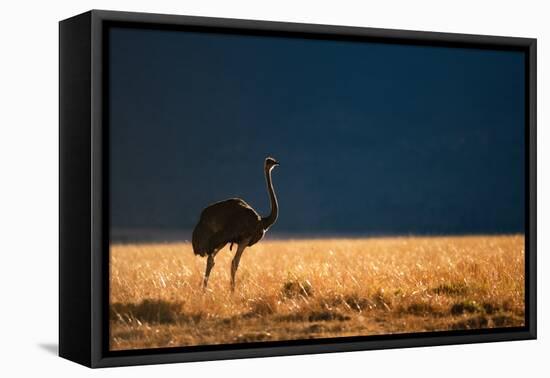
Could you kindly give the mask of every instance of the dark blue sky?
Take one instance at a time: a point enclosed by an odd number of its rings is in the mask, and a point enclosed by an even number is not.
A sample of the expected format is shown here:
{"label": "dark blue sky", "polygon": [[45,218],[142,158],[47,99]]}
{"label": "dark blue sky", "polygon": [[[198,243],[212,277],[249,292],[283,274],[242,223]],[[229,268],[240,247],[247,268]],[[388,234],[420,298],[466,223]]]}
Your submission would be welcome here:
{"label": "dark blue sky", "polygon": [[205,205],[230,197],[242,197],[262,215],[270,208],[263,175],[263,159],[270,154],[282,162],[273,175],[280,204],[280,217],[272,232],[291,233],[353,233],[414,234],[524,232],[524,151],[524,56],[521,52],[237,35],[113,28],[110,33],[110,64],[111,222],[113,231],[146,229],[160,232],[192,229]]}

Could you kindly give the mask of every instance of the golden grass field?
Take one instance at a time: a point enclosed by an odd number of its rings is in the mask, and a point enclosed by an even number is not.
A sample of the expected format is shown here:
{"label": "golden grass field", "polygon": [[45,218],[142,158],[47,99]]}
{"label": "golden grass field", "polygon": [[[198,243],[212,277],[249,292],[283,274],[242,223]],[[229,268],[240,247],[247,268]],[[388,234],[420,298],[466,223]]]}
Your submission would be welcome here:
{"label": "golden grass field", "polygon": [[115,350],[330,337],[520,326],[524,326],[524,237],[520,235],[500,236],[426,237],[400,237],[353,239],[323,239],[262,241],[244,252],[237,275],[237,286],[234,294],[230,290],[230,262],[235,250],[230,252],[228,246],[218,253],[207,291],[203,292],[201,286],[206,260],[193,254],[191,245],[187,243],[145,244],[116,244],[111,246],[110,275],[110,348]]}

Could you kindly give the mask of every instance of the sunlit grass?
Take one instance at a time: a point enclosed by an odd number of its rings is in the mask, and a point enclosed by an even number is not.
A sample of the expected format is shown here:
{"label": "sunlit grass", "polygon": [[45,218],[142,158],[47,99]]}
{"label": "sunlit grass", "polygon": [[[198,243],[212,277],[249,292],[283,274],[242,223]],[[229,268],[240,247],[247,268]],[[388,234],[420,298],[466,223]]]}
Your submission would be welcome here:
{"label": "sunlit grass", "polygon": [[262,241],[244,252],[237,276],[237,287],[233,294],[229,289],[231,253],[227,247],[218,254],[206,293],[201,288],[206,259],[193,255],[191,245],[184,243],[125,245],[111,246],[111,349],[126,349],[330,337],[458,329],[519,326],[524,325],[524,237],[519,235],[505,236],[415,237]]}

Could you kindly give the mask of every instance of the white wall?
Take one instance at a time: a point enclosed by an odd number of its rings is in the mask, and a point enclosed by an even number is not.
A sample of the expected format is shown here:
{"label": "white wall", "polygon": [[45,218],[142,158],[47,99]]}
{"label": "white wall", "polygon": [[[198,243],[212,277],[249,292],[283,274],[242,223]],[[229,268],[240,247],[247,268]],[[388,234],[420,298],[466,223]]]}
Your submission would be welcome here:
{"label": "white wall", "polygon": [[[428,1],[415,0],[367,2],[338,0],[330,2],[289,0],[249,1],[180,0],[170,1],[117,0],[65,1],[6,1],[1,4],[0,41],[0,118],[0,214],[2,242],[0,246],[0,375],[7,377],[34,374],[77,376],[101,375],[106,376],[216,376],[271,377],[305,375],[312,377],[347,376],[389,376],[458,377],[479,376],[514,377],[530,374],[541,376],[548,367],[549,331],[542,314],[548,315],[548,300],[542,301],[542,294],[548,292],[549,279],[541,273],[550,269],[546,255],[550,241],[547,232],[548,201],[544,191],[549,186],[545,168],[550,159],[550,150],[541,148],[550,143],[549,133],[545,127],[549,82],[545,66],[549,65],[550,31],[545,1],[458,1],[452,4],[440,0]],[[91,8],[241,18],[467,33],[535,37],[539,39],[538,60],[539,208],[539,340],[535,341],[333,354],[112,369],[92,371],[56,357],[52,351],[57,343],[57,314],[58,150],[57,107],[58,21]]]}

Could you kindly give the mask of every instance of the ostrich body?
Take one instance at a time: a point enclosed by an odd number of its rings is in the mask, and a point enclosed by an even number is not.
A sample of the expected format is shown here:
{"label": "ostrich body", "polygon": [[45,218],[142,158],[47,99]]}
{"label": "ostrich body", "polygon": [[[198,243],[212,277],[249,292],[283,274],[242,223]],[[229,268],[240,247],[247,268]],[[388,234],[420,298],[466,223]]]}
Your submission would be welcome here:
{"label": "ostrich body", "polygon": [[198,223],[193,230],[192,241],[193,250],[196,255],[207,256],[207,262],[203,284],[203,288],[207,287],[209,276],[214,264],[215,254],[230,242],[230,250],[235,243],[238,247],[231,265],[231,290],[235,289],[235,275],[244,249],[253,245],[260,241],[266,232],[275,222],[278,215],[278,205],[272,182],[271,173],[273,168],[280,164],[274,159],[270,157],[265,159],[264,170],[271,207],[270,215],[262,218],[253,208],[240,198],[233,198],[214,203],[203,210]]}

